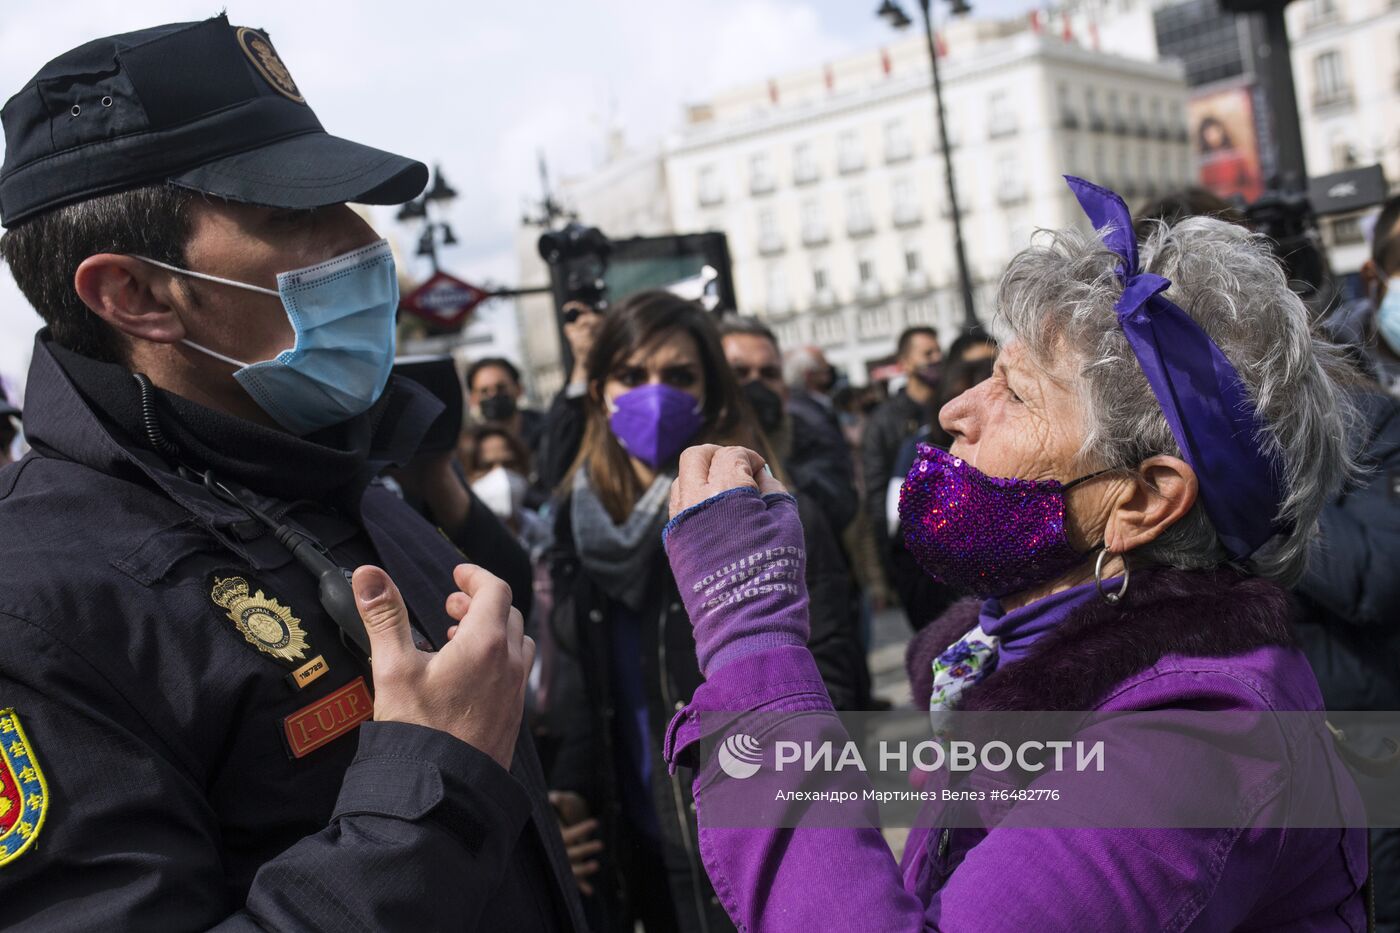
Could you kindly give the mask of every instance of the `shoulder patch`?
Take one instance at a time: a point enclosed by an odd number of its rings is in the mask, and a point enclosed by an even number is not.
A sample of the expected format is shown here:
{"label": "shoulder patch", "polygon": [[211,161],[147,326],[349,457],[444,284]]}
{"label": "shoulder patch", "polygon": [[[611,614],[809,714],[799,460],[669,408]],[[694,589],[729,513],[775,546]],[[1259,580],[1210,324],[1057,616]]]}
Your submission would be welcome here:
{"label": "shoulder patch", "polygon": [[37,838],[45,820],[48,807],[48,791],[45,778],[14,708],[0,710],[0,867],[22,855]]}

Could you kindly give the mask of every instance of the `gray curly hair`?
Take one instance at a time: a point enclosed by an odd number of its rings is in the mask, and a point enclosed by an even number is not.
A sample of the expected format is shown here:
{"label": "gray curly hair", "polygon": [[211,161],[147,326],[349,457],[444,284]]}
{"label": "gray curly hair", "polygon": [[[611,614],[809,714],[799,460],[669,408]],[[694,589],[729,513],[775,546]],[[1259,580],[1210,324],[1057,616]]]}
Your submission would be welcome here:
{"label": "gray curly hair", "polygon": [[[1348,371],[1338,350],[1315,336],[1305,305],[1291,290],[1266,238],[1231,223],[1208,217],[1190,217],[1170,226],[1156,221],[1139,243],[1141,268],[1172,280],[1167,295],[1206,331],[1237,370],[1261,416],[1263,449],[1281,463],[1286,497],[1276,518],[1293,523],[1293,532],[1275,537],[1244,564],[1244,570],[1290,585],[1301,575],[1321,510],[1355,473],[1355,460],[1347,439],[1354,435],[1355,411],[1342,388]],[[999,285],[996,328],[1019,342],[1043,368],[1069,354],[1077,362],[1078,390],[1086,416],[1086,434],[1078,456],[1081,469],[1132,468],[1155,454],[1182,455],[1136,357],[1118,324],[1114,306],[1124,288],[1116,272],[1120,260],[1093,235],[1068,229],[1039,232],[1032,246],[1013,258]],[[1229,559],[1199,499],[1187,515],[1139,553],[1148,560],[1182,569],[1211,568]]]}

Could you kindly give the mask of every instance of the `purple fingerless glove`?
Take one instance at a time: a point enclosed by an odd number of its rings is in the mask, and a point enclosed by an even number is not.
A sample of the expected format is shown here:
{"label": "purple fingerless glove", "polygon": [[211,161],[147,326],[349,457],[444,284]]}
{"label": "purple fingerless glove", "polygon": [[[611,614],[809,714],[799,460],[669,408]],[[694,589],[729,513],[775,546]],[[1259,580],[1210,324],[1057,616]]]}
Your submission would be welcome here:
{"label": "purple fingerless glove", "polygon": [[736,659],[771,648],[807,645],[809,630],[805,543],[795,498],[782,492],[763,496],[750,486],[727,490],[679,513],[663,530],[663,540],[676,582],[693,627],[700,670],[705,676]]}

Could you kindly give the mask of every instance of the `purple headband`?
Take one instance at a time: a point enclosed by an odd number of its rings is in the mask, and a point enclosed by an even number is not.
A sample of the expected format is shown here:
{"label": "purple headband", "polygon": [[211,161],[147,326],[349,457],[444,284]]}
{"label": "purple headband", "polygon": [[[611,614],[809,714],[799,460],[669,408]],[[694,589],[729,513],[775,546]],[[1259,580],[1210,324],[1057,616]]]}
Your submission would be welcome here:
{"label": "purple headband", "polygon": [[1219,537],[1233,559],[1245,559],[1274,535],[1291,529],[1274,521],[1284,497],[1279,468],[1260,447],[1261,421],[1234,366],[1193,319],[1162,294],[1172,285],[1168,279],[1139,269],[1136,237],[1130,213],[1120,195],[1076,177],[1064,177],[1106,247],[1123,259],[1119,271],[1125,289],[1114,307],[1121,327],[1136,356],[1185,459],[1196,473],[1203,505]]}

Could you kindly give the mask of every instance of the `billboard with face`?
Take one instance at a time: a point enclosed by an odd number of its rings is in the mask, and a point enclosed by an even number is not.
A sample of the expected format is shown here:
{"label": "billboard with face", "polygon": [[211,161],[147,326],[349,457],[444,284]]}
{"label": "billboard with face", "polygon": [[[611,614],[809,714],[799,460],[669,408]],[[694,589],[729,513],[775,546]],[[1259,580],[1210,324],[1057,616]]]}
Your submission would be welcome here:
{"label": "billboard with face", "polygon": [[1238,194],[1250,203],[1259,197],[1264,188],[1250,87],[1243,85],[1194,97],[1187,105],[1200,184],[1224,199]]}

